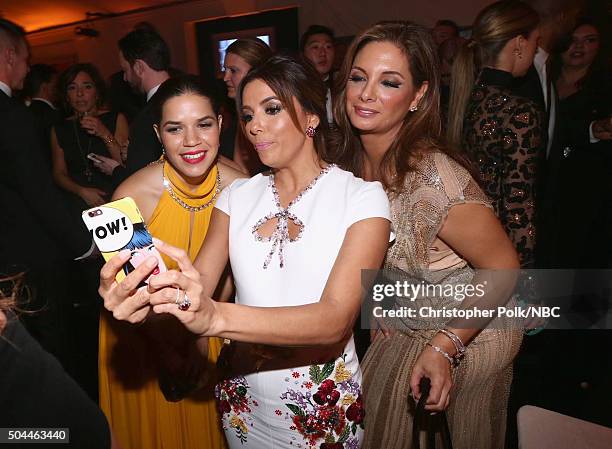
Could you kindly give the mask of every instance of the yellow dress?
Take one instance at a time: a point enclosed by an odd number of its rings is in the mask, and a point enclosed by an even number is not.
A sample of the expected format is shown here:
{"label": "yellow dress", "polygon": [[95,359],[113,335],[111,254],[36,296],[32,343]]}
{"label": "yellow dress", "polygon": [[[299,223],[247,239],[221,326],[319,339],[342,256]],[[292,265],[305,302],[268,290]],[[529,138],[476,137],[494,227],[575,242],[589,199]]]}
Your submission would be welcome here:
{"label": "yellow dress", "polygon": [[[99,344],[99,374],[100,406],[106,415],[115,437],[125,449],[221,449],[226,447],[214,398],[212,385],[203,389],[178,402],[168,402],[159,388],[156,352],[160,349],[147,338],[143,338],[143,329],[114,320],[107,311],[101,318]],[[216,194],[218,169],[215,165],[206,179],[196,192],[190,192],[167,162],[164,166],[164,177],[170,181],[175,194],[186,204],[197,207],[212,201],[205,209],[193,212],[183,207],[165,189],[147,225],[152,235],[170,244],[187,250],[191,259],[195,258],[204,240],[209,224]],[[221,347],[221,339],[209,338],[208,369],[213,369]],[[170,322],[174,333],[181,335],[183,344],[179,348],[193,345],[193,339],[178,322]],[[168,269],[176,268],[174,261],[164,256]],[[168,327],[153,330],[162,339]]]}

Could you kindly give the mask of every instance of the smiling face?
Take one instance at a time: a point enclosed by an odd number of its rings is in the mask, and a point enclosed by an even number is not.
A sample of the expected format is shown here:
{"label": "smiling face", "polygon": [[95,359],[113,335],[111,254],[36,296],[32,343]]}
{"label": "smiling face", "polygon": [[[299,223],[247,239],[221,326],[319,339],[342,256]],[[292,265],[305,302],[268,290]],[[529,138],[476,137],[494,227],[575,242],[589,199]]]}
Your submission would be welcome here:
{"label": "smiling face", "polygon": [[314,151],[313,141],[304,134],[308,126],[317,127],[320,120],[315,116],[305,113],[294,97],[293,103],[298,119],[299,129],[295,124],[290,115],[273,90],[264,82],[257,79],[244,86],[241,111],[247,137],[254,146],[262,162],[273,168],[284,168],[307,152],[306,147]]}
{"label": "smiling face", "polygon": [[578,27],[572,34],[572,40],[570,46],[566,52],[562,53],[562,57],[563,65],[572,67],[583,68],[589,67],[595,59],[599,51],[600,45],[600,38],[598,30],[592,25],[585,24]]}
{"label": "smiling face", "polygon": [[90,112],[95,109],[98,98],[95,84],[91,77],[88,73],[81,71],[76,76],[72,82],[67,85],[67,96],[69,104],[75,112],[81,114]]}
{"label": "smiling face", "polygon": [[321,76],[325,77],[330,71],[334,60],[335,50],[332,38],[326,34],[322,33],[320,34],[315,34],[309,37],[304,47],[304,55],[315,67]]}
{"label": "smiling face", "polygon": [[187,93],[168,99],[163,105],[161,121],[159,125],[155,125],[155,130],[165,149],[166,158],[171,165],[186,182],[195,186],[200,184],[204,180],[216,158],[218,153],[221,118],[216,116],[208,98],[192,93]]}
{"label": "smiling face", "polygon": [[223,79],[226,84],[228,91],[228,97],[235,98],[239,84],[252,67],[241,57],[233,53],[227,53],[224,62],[224,75]]}
{"label": "smiling face", "polygon": [[351,123],[361,134],[386,134],[390,136],[396,136],[412,106],[417,106],[427,87],[426,83],[419,89],[415,88],[410,71],[408,58],[398,47],[389,42],[372,42],[367,44],[356,54],[346,87],[346,110]]}

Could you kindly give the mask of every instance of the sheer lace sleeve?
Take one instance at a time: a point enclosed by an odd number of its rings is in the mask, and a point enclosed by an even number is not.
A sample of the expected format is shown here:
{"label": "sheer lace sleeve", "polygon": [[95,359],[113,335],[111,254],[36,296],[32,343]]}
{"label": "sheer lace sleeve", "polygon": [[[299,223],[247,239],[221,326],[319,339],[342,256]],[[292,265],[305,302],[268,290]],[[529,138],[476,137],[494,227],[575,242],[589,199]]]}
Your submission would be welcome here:
{"label": "sheer lace sleeve", "polygon": [[430,249],[451,207],[458,204],[475,203],[490,207],[490,202],[466,169],[441,152],[433,152],[424,156],[417,166],[417,170],[407,176],[404,191],[392,199],[392,219],[396,236],[396,242],[389,251],[387,257],[387,265],[407,271],[416,271],[426,269],[430,263]]}
{"label": "sheer lace sleeve", "polygon": [[535,209],[536,169],[540,152],[544,151],[542,133],[541,119],[534,104],[530,101],[517,98],[517,104],[512,113],[508,115],[503,127],[502,145],[502,176],[500,182],[500,190],[501,196],[498,209],[498,214],[501,222],[518,251],[522,267],[527,268],[532,267],[534,262],[534,250],[536,237],[535,226]]}

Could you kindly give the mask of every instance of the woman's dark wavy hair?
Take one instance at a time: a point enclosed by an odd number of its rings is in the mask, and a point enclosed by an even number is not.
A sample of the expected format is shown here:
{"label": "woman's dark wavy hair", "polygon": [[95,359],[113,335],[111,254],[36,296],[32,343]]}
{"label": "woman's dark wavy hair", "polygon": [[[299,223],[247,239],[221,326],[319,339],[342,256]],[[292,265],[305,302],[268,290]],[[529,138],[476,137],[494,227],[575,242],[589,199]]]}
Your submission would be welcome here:
{"label": "woman's dark wavy hair", "polygon": [[160,124],[162,116],[163,108],[166,102],[172,98],[187,94],[194,94],[208,99],[212,107],[216,120],[220,113],[220,101],[216,90],[212,87],[212,83],[205,83],[197,75],[182,75],[177,77],[169,79],[162,84],[154,96],[153,113],[155,123]]}
{"label": "woman's dark wavy hair", "polygon": [[430,33],[426,28],[406,21],[385,21],[372,26],[356,37],[347,51],[341,70],[335,81],[334,98],[334,118],[339,130],[334,134],[332,145],[334,154],[333,159],[343,168],[352,172],[357,176],[363,177],[364,153],[358,130],[352,126],[346,110],[346,88],[356,55],[368,44],[376,42],[388,42],[400,49],[407,59],[414,88],[419,89],[425,82],[429,86],[419,102],[417,111],[407,113],[395,139],[386,152],[381,162],[380,171],[381,181],[388,191],[397,193],[403,189],[405,178],[408,173],[414,170],[416,159],[423,151],[438,150],[444,152],[463,166],[469,166],[464,159],[441,144],[442,132],[440,113],[440,75],[437,50]]}
{"label": "woman's dark wavy hair", "polygon": [[562,66],[562,61],[561,54],[567,51],[570,47],[572,43],[572,36],[576,29],[582,26],[587,25],[591,26],[597,30],[599,37],[599,48],[598,53],[584,77],[577,82],[577,87],[581,89],[586,86],[591,86],[595,88],[601,88],[597,84],[603,81],[610,72],[610,49],[609,36],[607,32],[607,28],[599,21],[590,17],[581,17],[576,22],[571,31],[561,38],[553,52],[552,69],[552,78],[556,81],[560,75]]}
{"label": "woman's dark wavy hair", "polygon": [[73,109],[68,100],[68,87],[74,80],[80,72],[84,72],[90,76],[95,86],[97,94],[97,100],[96,105],[99,109],[104,106],[106,102],[106,85],[98,70],[93,64],[87,63],[79,63],[71,66],[59,75],[57,89],[59,93],[58,98],[61,98],[62,107],[66,114],[71,114]]}
{"label": "woman's dark wavy hair", "polygon": [[[315,149],[320,160],[330,162],[326,142],[329,132],[329,128],[326,117],[326,86],[317,71],[310,65],[290,56],[278,55],[270,58],[262,65],[249,71],[240,84],[237,96],[237,108],[240,115],[243,105],[242,98],[245,87],[250,83],[259,79],[268,85],[288,112],[295,126],[302,131],[293,102],[294,97],[304,112],[319,117],[319,124],[313,137]],[[244,132],[244,122],[241,123]]]}

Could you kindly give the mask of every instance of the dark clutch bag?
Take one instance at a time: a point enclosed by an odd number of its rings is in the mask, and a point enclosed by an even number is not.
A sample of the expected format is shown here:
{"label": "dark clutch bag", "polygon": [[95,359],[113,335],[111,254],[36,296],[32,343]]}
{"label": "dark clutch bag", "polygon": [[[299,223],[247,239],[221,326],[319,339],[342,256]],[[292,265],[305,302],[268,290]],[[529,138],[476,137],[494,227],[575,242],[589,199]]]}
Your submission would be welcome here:
{"label": "dark clutch bag", "polygon": [[430,379],[425,377],[420,380],[420,386],[421,396],[417,404],[413,420],[412,438],[413,442],[412,447],[415,449],[421,449],[421,439],[420,437],[422,432],[426,432],[426,445],[424,449],[436,449],[436,435],[439,434],[440,438],[437,440],[442,442],[441,449],[452,449],[452,442],[445,412],[438,412],[432,416],[425,408],[431,387]]}

